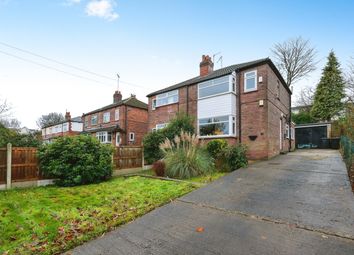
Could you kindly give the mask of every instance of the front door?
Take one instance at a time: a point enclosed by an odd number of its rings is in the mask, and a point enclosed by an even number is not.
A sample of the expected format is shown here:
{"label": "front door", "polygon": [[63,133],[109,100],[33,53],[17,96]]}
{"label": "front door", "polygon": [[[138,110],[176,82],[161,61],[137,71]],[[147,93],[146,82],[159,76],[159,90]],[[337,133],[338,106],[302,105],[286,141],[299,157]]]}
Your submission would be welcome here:
{"label": "front door", "polygon": [[116,146],[120,146],[121,140],[120,132],[117,132],[116,135]]}

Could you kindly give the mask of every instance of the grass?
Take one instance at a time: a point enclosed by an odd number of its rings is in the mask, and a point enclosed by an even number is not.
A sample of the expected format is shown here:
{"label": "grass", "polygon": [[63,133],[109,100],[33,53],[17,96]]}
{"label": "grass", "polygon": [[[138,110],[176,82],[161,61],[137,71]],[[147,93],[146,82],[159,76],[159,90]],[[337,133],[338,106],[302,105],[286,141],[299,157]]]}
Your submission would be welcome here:
{"label": "grass", "polygon": [[181,183],[138,177],[123,178],[119,177],[103,183],[69,188],[45,187],[6,191],[0,192],[0,254],[56,254],[62,252],[100,235],[120,225],[130,221],[170,201],[195,189],[191,184]]}
{"label": "grass", "polygon": [[[206,175],[199,176],[190,178],[191,179],[183,179],[183,180],[192,182],[204,184],[209,183],[227,174],[228,173],[222,172],[213,172],[213,173]],[[151,170],[144,170],[138,173],[141,174],[146,175],[150,175],[155,176],[155,175],[154,171],[150,169]]]}

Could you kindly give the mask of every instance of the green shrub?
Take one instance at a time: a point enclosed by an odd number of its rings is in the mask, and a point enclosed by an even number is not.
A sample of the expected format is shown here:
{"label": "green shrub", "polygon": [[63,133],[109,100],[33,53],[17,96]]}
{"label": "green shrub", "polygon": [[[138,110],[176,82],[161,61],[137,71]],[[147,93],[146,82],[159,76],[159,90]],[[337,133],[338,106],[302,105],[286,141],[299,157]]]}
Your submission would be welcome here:
{"label": "green shrub", "polygon": [[38,152],[40,167],[44,174],[45,175],[57,178],[56,184],[60,186],[74,186],[83,184],[96,183],[106,180],[111,177],[113,168],[112,163],[112,157],[113,149],[111,145],[100,144],[98,140],[92,136],[80,135],[81,136],[67,137],[61,137],[56,139],[53,143],[41,146]]}
{"label": "green shrub", "polygon": [[220,139],[216,139],[207,143],[206,148],[210,156],[211,156],[215,159],[217,159],[225,148],[229,145],[228,144],[225,140]]}
{"label": "green shrub", "polygon": [[170,177],[177,178],[189,178],[210,173],[214,170],[213,160],[208,154],[208,153],[199,146],[199,140],[197,136],[186,133],[182,131],[180,136],[176,136],[174,140],[166,139],[164,143],[160,145],[161,150],[165,153],[164,161],[166,165],[166,175]]}
{"label": "green shrub", "polygon": [[246,155],[246,150],[247,152],[246,146],[242,145],[239,145],[229,146],[224,149],[222,153],[226,163],[229,171],[233,171],[239,168],[245,167],[248,165],[248,161]]}
{"label": "green shrub", "polygon": [[159,147],[160,144],[163,143],[166,138],[172,140],[183,131],[194,134],[193,118],[183,113],[178,113],[174,119],[172,119],[166,127],[157,131],[152,132],[146,135],[143,142],[144,146],[144,154],[145,160],[149,165],[162,158],[163,158],[163,154]]}

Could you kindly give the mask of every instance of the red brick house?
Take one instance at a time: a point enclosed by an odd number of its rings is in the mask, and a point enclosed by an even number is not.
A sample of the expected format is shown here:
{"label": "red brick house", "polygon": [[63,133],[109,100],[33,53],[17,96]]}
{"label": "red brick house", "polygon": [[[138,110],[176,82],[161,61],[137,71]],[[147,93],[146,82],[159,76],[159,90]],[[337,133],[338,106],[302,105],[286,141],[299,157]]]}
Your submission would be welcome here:
{"label": "red brick house", "polygon": [[148,120],[148,108],[147,104],[139,100],[133,94],[130,98],[122,99],[122,92],[116,91],[113,96],[113,103],[103,107],[84,114],[83,114],[82,118],[84,122],[84,132],[89,133],[95,136],[103,143],[111,143],[115,146],[124,145],[141,145],[144,136],[147,132]]}
{"label": "red brick house", "polygon": [[70,112],[66,112],[65,116],[65,120],[61,122],[54,125],[48,126],[42,128],[42,137],[43,141],[50,142],[55,138],[63,136],[71,136],[80,134],[83,130],[83,125],[82,121],[80,117],[71,118]]}
{"label": "red brick house", "polygon": [[269,58],[229,66],[217,70],[213,70],[214,65],[210,57],[203,55],[200,65],[200,75],[193,78],[149,94],[149,126],[149,131],[162,128],[179,112],[184,112],[195,117],[195,127],[200,138],[205,140],[219,138],[225,139],[231,144],[242,143],[248,146],[248,158],[253,159],[270,158],[280,153],[285,152],[294,147],[294,132],[291,123],[291,91],[275,66]]}

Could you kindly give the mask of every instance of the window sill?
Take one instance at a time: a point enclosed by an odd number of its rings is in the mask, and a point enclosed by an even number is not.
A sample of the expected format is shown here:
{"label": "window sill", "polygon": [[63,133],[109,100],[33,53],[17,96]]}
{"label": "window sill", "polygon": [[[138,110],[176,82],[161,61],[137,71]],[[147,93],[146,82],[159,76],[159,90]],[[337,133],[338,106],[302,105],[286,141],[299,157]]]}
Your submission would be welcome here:
{"label": "window sill", "polygon": [[204,136],[199,136],[198,134],[198,138],[200,139],[213,138],[237,138],[237,136],[235,135],[220,135]]}
{"label": "window sill", "polygon": [[253,89],[251,90],[244,90],[243,94],[244,92],[244,94],[258,91],[258,89]]}

